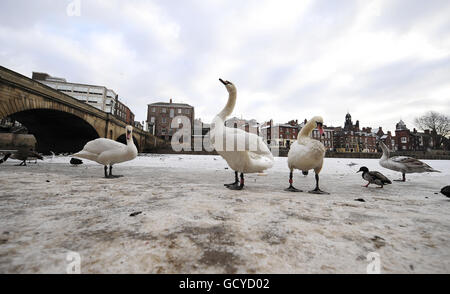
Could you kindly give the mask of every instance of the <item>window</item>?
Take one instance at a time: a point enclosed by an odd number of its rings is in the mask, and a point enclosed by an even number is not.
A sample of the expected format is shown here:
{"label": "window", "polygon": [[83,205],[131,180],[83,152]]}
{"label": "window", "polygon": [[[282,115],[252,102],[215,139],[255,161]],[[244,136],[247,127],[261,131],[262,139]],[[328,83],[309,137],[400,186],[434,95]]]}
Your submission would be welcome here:
{"label": "window", "polygon": [[178,114],[181,114],[182,113],[182,109],[178,109]]}
{"label": "window", "polygon": [[190,110],[188,109],[186,109],[185,112],[185,114],[190,114]]}
{"label": "window", "polygon": [[162,123],[166,123],[166,118],[164,117],[162,117],[161,120]]}
{"label": "window", "polygon": [[151,117],[151,121],[150,119],[151,123],[153,123],[155,122],[155,117]]}
{"label": "window", "polygon": [[166,113],[166,108],[162,108],[161,111],[162,113]]}
{"label": "window", "polygon": [[407,137],[401,137],[401,143],[407,143]]}
{"label": "window", "polygon": [[161,129],[161,134],[164,135],[166,134],[166,129],[164,128]]}
{"label": "window", "polygon": [[152,112],[156,112],[156,108],[154,107],[152,107],[151,110]]}
{"label": "window", "polygon": [[170,117],[173,118],[174,116],[174,109],[170,109]]}

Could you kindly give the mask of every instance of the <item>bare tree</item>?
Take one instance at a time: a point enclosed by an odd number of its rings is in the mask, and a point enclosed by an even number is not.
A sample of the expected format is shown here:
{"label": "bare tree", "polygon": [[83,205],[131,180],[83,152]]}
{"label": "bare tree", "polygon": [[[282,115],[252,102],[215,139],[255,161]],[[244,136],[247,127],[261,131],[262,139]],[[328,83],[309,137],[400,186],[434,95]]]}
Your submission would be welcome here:
{"label": "bare tree", "polygon": [[422,130],[431,130],[431,134],[435,134],[434,142],[435,140],[436,147],[440,147],[443,141],[446,136],[450,135],[450,117],[444,114],[439,113],[434,111],[430,111],[420,117],[415,118],[414,122],[417,127]]}

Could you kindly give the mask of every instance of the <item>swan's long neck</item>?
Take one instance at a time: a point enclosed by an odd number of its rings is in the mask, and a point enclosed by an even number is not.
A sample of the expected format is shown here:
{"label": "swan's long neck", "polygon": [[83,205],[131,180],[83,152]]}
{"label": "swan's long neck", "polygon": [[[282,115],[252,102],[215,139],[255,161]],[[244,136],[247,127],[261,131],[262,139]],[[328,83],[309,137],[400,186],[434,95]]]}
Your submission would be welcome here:
{"label": "swan's long neck", "polygon": [[381,160],[387,160],[389,158],[390,154],[389,150],[388,150],[387,146],[381,145],[381,147],[383,151],[383,156],[382,154]]}
{"label": "swan's long neck", "polygon": [[223,122],[233,111],[235,106],[236,100],[236,90],[234,89],[228,89],[229,95],[228,100],[226,105],[223,109],[219,114],[217,114],[216,118],[220,118]]}
{"label": "swan's long neck", "polygon": [[301,137],[309,137],[314,129],[315,128],[315,124],[314,121],[311,120],[303,127],[298,135],[297,141],[298,139],[299,141]]}
{"label": "swan's long neck", "polygon": [[133,146],[134,146],[134,142],[133,137],[131,132],[130,137],[130,139],[127,139],[127,145],[128,147]]}

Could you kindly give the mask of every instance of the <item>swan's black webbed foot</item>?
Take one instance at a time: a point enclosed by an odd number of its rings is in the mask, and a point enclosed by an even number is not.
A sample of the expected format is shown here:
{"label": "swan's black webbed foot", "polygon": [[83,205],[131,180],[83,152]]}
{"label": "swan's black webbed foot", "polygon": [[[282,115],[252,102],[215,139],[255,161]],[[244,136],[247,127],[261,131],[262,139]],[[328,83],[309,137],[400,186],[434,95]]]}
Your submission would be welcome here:
{"label": "swan's black webbed foot", "polygon": [[233,190],[242,190],[244,186],[244,177],[243,173],[241,173],[240,180],[239,182],[238,177],[238,172],[235,172],[235,183],[229,185],[225,185],[228,189]]}
{"label": "swan's black webbed foot", "polygon": [[293,192],[304,192],[301,190],[297,189],[292,185],[293,183],[293,172],[291,169],[289,177],[289,184],[290,184],[288,188],[284,189],[284,191]]}
{"label": "swan's black webbed foot", "polygon": [[402,179],[395,180],[393,181],[401,182],[405,182],[406,180],[406,178],[405,173],[402,173]]}
{"label": "swan's black webbed foot", "polygon": [[330,193],[323,191],[316,187],[314,190],[308,191],[308,193],[317,194],[324,194],[329,195]]}
{"label": "swan's black webbed foot", "polygon": [[110,179],[123,177],[123,175],[108,175],[106,178]]}
{"label": "swan's black webbed foot", "polygon": [[235,183],[225,184],[223,185],[228,188],[232,186],[238,186],[239,184],[239,182],[233,182]]}
{"label": "swan's black webbed foot", "polygon": [[240,184],[239,183],[238,172],[235,172],[235,182],[234,182],[230,184],[224,184],[224,186],[228,188],[228,187],[232,186],[236,186]]}
{"label": "swan's black webbed foot", "polygon": [[234,185],[225,186],[229,189],[232,190],[242,190],[244,186],[245,185],[242,185],[238,183]]}
{"label": "swan's black webbed foot", "polygon": [[291,185],[287,188],[283,190],[285,191],[292,192],[303,192],[303,191],[298,189]]}

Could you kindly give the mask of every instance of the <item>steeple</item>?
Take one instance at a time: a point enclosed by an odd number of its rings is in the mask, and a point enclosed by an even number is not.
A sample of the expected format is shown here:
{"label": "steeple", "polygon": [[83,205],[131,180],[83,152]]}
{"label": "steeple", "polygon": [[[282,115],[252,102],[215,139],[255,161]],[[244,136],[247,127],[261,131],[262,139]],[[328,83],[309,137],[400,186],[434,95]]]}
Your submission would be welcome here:
{"label": "steeple", "polygon": [[353,125],[350,113],[347,113],[345,117],[345,120],[344,129],[348,130],[352,130],[353,129]]}

